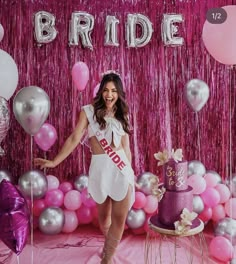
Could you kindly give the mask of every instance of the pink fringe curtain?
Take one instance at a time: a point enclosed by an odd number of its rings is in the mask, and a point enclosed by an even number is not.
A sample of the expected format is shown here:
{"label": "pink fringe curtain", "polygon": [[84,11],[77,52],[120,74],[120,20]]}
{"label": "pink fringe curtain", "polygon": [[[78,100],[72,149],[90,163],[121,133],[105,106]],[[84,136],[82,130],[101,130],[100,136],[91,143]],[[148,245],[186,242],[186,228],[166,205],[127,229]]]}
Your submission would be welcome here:
{"label": "pink fringe curtain", "polygon": [[[101,73],[109,69],[115,69],[122,75],[130,108],[130,117],[132,128],[131,144],[133,160],[133,165],[136,175],[149,171],[159,175],[160,171],[154,158],[153,154],[165,148],[182,148],[186,160],[200,160],[205,166],[207,170],[215,170],[224,178],[229,177],[230,171],[235,173],[236,133],[235,100],[236,89],[235,70],[214,60],[205,49],[201,36],[207,10],[214,7],[236,4],[234,0],[172,0],[158,1],[154,0],[144,1],[137,0],[121,1],[86,1],[78,0],[56,1],[36,0],[32,1],[10,0],[0,0],[0,22],[3,26],[5,31],[4,39],[0,43],[0,48],[9,53],[16,61],[19,71],[19,81],[16,92],[25,86],[36,85],[43,89],[48,93],[51,103],[51,110],[47,121],[55,127],[59,136],[58,140],[46,154],[34,143],[32,154],[30,147],[31,137],[27,135],[11,112],[11,127],[2,145],[7,155],[0,158],[0,169],[9,169],[16,179],[30,168],[31,156],[36,157],[45,155],[49,158],[53,158],[73,129],[78,112],[81,106],[91,102],[93,89],[100,80]],[[86,49],[81,46],[68,46],[69,22],[72,11],[85,11],[95,16],[95,24],[92,36],[93,50]],[[151,20],[154,30],[150,43],[143,48],[128,48],[125,38],[125,27],[128,14],[140,13],[146,16]],[[70,157],[56,168],[46,172],[57,176],[62,180],[71,180],[77,175],[88,172],[90,153],[88,147],[84,144],[80,144]],[[33,17],[35,13],[42,10],[52,13],[56,18],[57,37],[53,42],[39,46],[34,38]],[[183,14],[184,22],[180,27],[181,36],[185,39],[184,45],[177,47],[166,47],[161,40],[161,23],[163,15],[170,13]],[[210,96],[206,105],[196,114],[187,104],[184,94],[184,88],[187,82],[195,77],[208,83],[210,91]],[[90,72],[90,79],[86,88],[83,92],[76,91],[72,83],[71,70],[76,61],[83,61],[88,65]],[[119,21],[119,47],[108,47],[104,45],[106,15],[114,15]],[[11,107],[15,93],[9,102]],[[199,152],[198,136],[200,140],[201,148]]]}

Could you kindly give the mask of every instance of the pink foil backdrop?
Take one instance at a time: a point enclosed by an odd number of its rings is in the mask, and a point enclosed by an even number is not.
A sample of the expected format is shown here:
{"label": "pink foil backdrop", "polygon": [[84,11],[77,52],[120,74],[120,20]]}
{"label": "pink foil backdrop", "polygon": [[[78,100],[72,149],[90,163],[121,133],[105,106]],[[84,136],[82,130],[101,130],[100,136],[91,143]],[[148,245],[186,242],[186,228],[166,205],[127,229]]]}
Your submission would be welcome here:
{"label": "pink foil backdrop", "polygon": [[[5,34],[0,47],[11,55],[17,63],[19,71],[19,81],[16,92],[25,86],[36,85],[47,91],[51,101],[51,109],[47,122],[51,124],[56,128],[58,135],[58,140],[52,148],[45,154],[35,143],[31,154],[31,138],[23,129],[11,112],[11,126],[7,136],[4,140],[2,145],[7,155],[0,158],[0,169],[9,169],[16,179],[23,173],[31,168],[31,158],[38,156],[53,158],[66,138],[71,132],[76,121],[76,116],[82,105],[91,102],[93,89],[99,81],[101,73],[109,69],[117,70],[122,75],[130,108],[130,118],[132,126],[131,146],[133,155],[133,166],[137,175],[147,170],[159,174],[160,170],[152,154],[165,148],[182,148],[186,160],[201,160],[208,170],[215,170],[224,178],[228,177],[230,172],[235,172],[236,132],[235,99],[236,90],[235,70],[214,60],[205,49],[201,36],[208,8],[236,4],[234,0],[166,0],[160,1],[152,0],[146,1],[136,0],[116,1],[62,0],[58,1],[36,0],[32,1],[12,0],[0,0],[0,23],[4,26]],[[85,11],[95,16],[95,24],[92,36],[93,51],[80,46],[68,46],[69,23],[72,11]],[[143,48],[128,48],[125,38],[125,27],[128,13],[142,13],[151,20],[154,30],[150,43]],[[87,145],[80,145],[69,158],[56,168],[48,172],[57,176],[62,180],[68,179],[72,180],[76,175],[88,172],[90,154]],[[57,37],[53,42],[39,46],[34,38],[33,17],[35,13],[42,10],[52,13],[56,18]],[[166,47],[161,40],[161,23],[163,15],[170,13],[182,14],[185,22],[178,28],[185,41],[184,45],[177,47]],[[197,115],[187,104],[184,94],[184,88],[187,82],[193,78],[197,78],[205,81],[209,85],[210,95],[208,102]],[[84,92],[77,92],[72,84],[71,69],[76,61],[83,61],[88,65],[90,72],[90,80]],[[104,46],[105,22],[107,15],[114,15],[119,21],[119,47],[110,47]],[[197,121],[197,116],[199,120],[201,150],[199,153]],[[15,93],[9,102],[11,106]],[[229,137],[231,132],[232,142]]]}

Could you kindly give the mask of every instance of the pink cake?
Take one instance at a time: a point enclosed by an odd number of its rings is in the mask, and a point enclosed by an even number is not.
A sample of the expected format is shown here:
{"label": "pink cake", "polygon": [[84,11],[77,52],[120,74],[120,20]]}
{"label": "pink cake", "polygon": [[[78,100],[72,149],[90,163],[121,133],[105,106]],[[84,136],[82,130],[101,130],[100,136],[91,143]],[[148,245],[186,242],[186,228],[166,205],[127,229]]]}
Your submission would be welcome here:
{"label": "pink cake", "polygon": [[171,160],[164,164],[163,170],[164,182],[164,186],[166,190],[158,206],[158,217],[160,222],[164,225],[170,228],[174,228],[174,222],[180,220],[180,215],[185,207],[191,212],[193,209],[193,198],[192,187],[187,185],[187,161],[183,161],[177,162],[171,159]]}

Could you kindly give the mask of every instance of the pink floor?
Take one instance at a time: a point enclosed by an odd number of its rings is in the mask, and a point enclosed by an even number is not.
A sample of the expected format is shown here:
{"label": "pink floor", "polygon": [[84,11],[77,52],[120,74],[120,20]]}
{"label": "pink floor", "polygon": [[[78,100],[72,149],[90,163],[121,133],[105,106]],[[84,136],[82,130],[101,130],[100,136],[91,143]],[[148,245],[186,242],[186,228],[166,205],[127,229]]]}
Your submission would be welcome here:
{"label": "pink floor", "polygon": [[[9,264],[82,264],[100,264],[100,255],[103,243],[103,237],[98,229],[92,226],[80,226],[75,232],[68,234],[62,234],[50,236],[43,234],[37,230],[34,233],[33,238],[33,247],[30,239],[18,258],[0,241],[0,263]],[[189,257],[189,251],[187,247],[188,242],[184,242],[178,243],[176,257],[176,262],[173,257],[173,248],[170,244],[174,245],[173,241],[163,241],[160,249],[159,245],[160,239],[158,235],[155,241],[146,238],[146,235],[133,235],[130,230],[126,230],[113,261],[114,264],[151,264],[160,263],[159,253],[161,249],[162,263],[166,264],[173,263],[180,263],[181,264],[190,263]],[[221,262],[214,260],[208,256],[202,261],[199,247],[197,244],[191,254],[192,258],[192,263],[196,264],[203,263],[213,264]],[[204,235],[207,243],[207,245],[212,238],[211,232],[205,232]],[[145,248],[149,250],[147,256]],[[205,257],[207,253],[205,252]]]}

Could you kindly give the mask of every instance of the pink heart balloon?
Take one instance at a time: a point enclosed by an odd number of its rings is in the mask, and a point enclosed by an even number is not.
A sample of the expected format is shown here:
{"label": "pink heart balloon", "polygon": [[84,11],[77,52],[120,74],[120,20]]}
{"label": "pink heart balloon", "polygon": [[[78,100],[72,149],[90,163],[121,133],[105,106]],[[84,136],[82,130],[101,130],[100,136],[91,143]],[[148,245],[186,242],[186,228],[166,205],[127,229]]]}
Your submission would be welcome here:
{"label": "pink heart balloon", "polygon": [[84,90],[86,86],[89,79],[89,71],[88,67],[84,62],[80,61],[74,64],[72,68],[72,78],[75,85],[78,90],[80,91]]}
{"label": "pink heart balloon", "polygon": [[29,213],[26,200],[24,198],[21,194],[12,183],[4,179],[0,184],[0,224],[1,222],[0,229],[0,239],[14,252],[18,255],[20,254],[26,244],[29,231]]}

